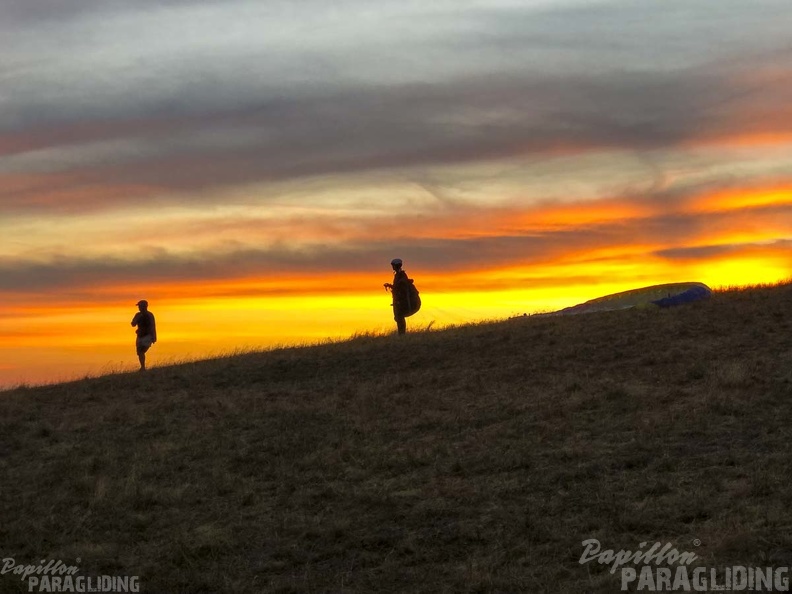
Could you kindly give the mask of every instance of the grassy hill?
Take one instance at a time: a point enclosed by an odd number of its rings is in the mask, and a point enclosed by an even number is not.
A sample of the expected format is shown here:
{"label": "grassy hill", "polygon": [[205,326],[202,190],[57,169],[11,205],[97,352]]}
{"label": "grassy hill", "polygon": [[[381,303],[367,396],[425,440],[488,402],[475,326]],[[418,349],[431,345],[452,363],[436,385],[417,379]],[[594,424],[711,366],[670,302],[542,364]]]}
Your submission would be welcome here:
{"label": "grassy hill", "polygon": [[[58,559],[87,575],[139,576],[144,592],[616,592],[620,576],[596,561],[580,565],[584,539],[597,538],[605,549],[637,550],[641,542],[669,544],[699,556],[698,565],[792,566],[792,285],[717,292],[710,301],[667,310],[613,312],[572,317],[530,317],[403,336],[359,337],[342,343],[258,353],[0,393],[0,555],[23,565]],[[27,583],[8,572],[0,577],[1,592],[27,592]]]}

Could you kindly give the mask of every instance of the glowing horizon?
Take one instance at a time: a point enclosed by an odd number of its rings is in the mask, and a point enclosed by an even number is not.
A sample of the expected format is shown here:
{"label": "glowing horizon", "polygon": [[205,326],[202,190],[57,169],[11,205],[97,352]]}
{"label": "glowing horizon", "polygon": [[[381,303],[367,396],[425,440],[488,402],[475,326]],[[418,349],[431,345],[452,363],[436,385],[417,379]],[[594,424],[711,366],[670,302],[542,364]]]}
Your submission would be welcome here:
{"label": "glowing horizon", "polygon": [[[277,276],[250,275],[149,283],[112,283],[70,286],[58,304],[29,293],[7,293],[1,325],[5,346],[1,348],[0,386],[57,381],[133,368],[133,332],[129,324],[137,297],[148,297],[158,320],[160,340],[149,354],[153,365],[202,358],[242,350],[311,343],[346,338],[360,332],[387,332],[392,326],[386,294],[380,285],[389,279],[386,261],[381,272],[315,272]],[[603,295],[654,284],[696,280],[714,287],[775,283],[789,278],[792,262],[788,245],[777,245],[777,238],[789,232],[789,223],[770,225],[764,210],[787,202],[790,192],[775,186],[766,189],[693,197],[681,211],[718,213],[718,200],[723,201],[723,213],[739,212],[739,225],[722,224],[696,238],[688,235],[683,246],[660,237],[622,245],[607,244],[600,248],[588,244],[576,251],[572,245],[559,253],[553,249],[535,262],[520,263],[520,257],[493,268],[442,270],[422,269],[420,258],[405,265],[422,290],[424,306],[409,326],[436,327],[559,309]],[[649,209],[631,209],[628,216],[606,199],[600,212],[590,202],[579,212],[572,207],[536,208],[534,213],[506,217],[533,234],[543,229],[555,235],[569,226],[580,232],[582,223],[600,227],[634,218],[640,230],[653,216]],[[679,249],[684,253],[672,259],[663,257],[664,252]],[[752,215],[760,222],[749,231],[745,223]],[[686,257],[683,250],[694,250],[694,255]]]}

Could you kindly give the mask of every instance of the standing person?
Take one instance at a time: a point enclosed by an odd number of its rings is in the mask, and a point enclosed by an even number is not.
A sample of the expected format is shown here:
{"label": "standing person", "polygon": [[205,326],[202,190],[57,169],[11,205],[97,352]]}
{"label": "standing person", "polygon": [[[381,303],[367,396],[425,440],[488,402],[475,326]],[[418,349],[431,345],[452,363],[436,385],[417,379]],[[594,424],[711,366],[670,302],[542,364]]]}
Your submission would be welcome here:
{"label": "standing person", "polygon": [[394,272],[393,283],[385,283],[384,287],[392,291],[394,319],[397,325],[398,334],[405,334],[406,330],[406,316],[410,314],[409,293],[409,286],[410,282],[406,273],[402,268],[403,263],[401,259],[395,258],[390,262]]}
{"label": "standing person", "polygon": [[136,333],[137,337],[136,342],[136,349],[140,364],[140,371],[145,371],[146,353],[149,349],[157,340],[155,320],[154,316],[148,309],[148,301],[142,300],[135,304],[139,307],[139,312],[135,314],[131,323],[133,327],[137,326]]}

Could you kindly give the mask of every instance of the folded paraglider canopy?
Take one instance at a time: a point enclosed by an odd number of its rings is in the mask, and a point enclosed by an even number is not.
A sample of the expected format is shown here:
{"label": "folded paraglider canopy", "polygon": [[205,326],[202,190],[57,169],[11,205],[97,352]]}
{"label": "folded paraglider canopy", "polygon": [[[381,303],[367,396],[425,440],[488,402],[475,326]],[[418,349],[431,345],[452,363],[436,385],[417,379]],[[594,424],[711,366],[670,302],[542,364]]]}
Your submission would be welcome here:
{"label": "folded paraglider canopy", "polygon": [[591,300],[581,304],[563,309],[555,313],[555,315],[569,315],[643,307],[670,307],[709,298],[712,292],[706,284],[695,282],[656,285],[614,294]]}

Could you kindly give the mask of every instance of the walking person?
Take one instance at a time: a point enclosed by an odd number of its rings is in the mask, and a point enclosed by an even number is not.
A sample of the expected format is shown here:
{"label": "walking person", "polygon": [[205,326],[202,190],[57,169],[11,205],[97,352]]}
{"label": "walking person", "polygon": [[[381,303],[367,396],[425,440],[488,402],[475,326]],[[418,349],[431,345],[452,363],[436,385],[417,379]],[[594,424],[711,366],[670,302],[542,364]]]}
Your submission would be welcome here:
{"label": "walking person", "polygon": [[139,310],[132,319],[131,326],[136,327],[136,349],[140,365],[140,371],[146,371],[146,353],[149,349],[157,340],[156,327],[154,315],[148,309],[148,301],[142,300],[136,304]]}

